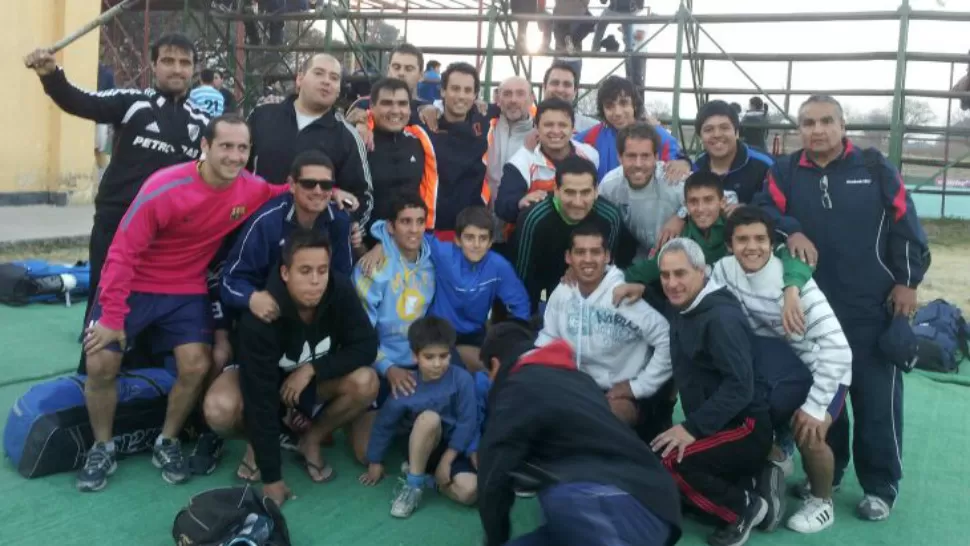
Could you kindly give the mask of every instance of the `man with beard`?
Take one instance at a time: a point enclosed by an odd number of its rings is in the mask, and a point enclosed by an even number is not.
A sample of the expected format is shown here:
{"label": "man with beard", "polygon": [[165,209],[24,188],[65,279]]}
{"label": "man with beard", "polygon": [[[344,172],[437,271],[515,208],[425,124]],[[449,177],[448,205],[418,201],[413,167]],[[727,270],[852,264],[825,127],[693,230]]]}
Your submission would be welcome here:
{"label": "man with beard", "polygon": [[117,401],[116,381],[127,342],[144,332],[154,352],[173,351],[179,375],[170,393],[166,419],[154,447],[153,464],[162,470],[163,480],[173,484],[185,483],[190,476],[178,438],[184,423],[195,406],[211,363],[212,327],[206,280],[206,270],[227,235],[240,226],[251,213],[287,188],[271,186],[243,170],[249,155],[251,136],[246,122],[237,116],[229,115],[214,119],[203,133],[202,150],[205,160],[165,168],[149,178],[124,217],[108,253],[103,272],[103,281],[90,315],[91,322],[84,339],[88,371],[84,394],[95,442],[77,476],[77,488],[82,491],[97,491],[104,488],[117,467],[112,428]]}
{"label": "man with beard", "polygon": [[684,206],[684,183],[667,180],[664,162],[658,160],[661,139],[655,128],[644,122],[637,122],[618,131],[616,144],[621,166],[609,172],[599,186],[600,195],[620,209],[625,227],[637,244],[636,258],[646,259],[655,247],[664,224]]}
{"label": "man with beard", "polygon": [[[147,178],[160,169],[199,158],[200,137],[209,120],[205,114],[190,103],[188,96],[197,57],[193,42],[182,34],[168,34],[160,37],[151,47],[151,63],[155,87],[143,90],[115,89],[94,93],[85,92],[71,84],[51,53],[45,49],[36,50],[25,59],[25,64],[37,72],[46,93],[65,112],[102,124],[113,124],[116,140],[111,160],[100,182],[95,199],[95,214],[89,242],[90,288],[85,317],[90,314],[108,250],[122,218]],[[78,371],[84,373],[84,355]]]}

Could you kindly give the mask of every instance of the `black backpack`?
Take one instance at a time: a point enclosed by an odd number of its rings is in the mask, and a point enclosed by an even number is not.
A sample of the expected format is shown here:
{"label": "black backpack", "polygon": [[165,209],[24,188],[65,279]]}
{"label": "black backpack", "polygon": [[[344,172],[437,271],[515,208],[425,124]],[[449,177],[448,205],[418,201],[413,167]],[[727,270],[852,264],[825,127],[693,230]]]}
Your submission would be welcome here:
{"label": "black backpack", "polygon": [[179,511],[175,518],[172,531],[173,538],[177,546],[222,546],[238,534],[252,514],[269,517],[273,523],[272,533],[267,540],[258,542],[259,546],[291,546],[287,525],[277,504],[272,500],[257,493],[251,485],[246,486],[217,488],[199,493],[191,498],[188,505]]}

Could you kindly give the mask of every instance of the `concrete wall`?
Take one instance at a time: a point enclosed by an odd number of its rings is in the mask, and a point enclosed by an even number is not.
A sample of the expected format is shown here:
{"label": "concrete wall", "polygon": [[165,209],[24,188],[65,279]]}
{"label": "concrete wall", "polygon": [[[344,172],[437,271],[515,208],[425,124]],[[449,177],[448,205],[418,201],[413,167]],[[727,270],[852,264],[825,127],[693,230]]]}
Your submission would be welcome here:
{"label": "concrete wall", "polygon": [[[4,120],[4,145],[0,147],[0,203],[32,200],[44,194],[70,194],[71,200],[90,201],[94,187],[94,123],[62,113],[46,95],[35,73],[23,66],[22,58],[35,48],[50,45],[99,15],[101,0],[19,0],[4,3],[4,14],[8,24],[4,33],[0,34],[0,72],[7,77],[0,102],[0,119]],[[60,53],[57,58],[72,82],[82,89],[96,90],[99,32],[95,30]]]}

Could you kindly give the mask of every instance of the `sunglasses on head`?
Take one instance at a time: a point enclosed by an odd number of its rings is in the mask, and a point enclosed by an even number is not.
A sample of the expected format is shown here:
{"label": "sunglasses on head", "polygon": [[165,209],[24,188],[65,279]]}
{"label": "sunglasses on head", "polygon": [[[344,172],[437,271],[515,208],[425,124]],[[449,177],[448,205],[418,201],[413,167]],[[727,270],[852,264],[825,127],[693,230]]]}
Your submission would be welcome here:
{"label": "sunglasses on head", "polygon": [[323,179],[319,180],[315,179],[301,178],[297,182],[303,189],[312,190],[318,186],[325,191],[329,191],[333,189],[334,185],[334,181],[331,179]]}

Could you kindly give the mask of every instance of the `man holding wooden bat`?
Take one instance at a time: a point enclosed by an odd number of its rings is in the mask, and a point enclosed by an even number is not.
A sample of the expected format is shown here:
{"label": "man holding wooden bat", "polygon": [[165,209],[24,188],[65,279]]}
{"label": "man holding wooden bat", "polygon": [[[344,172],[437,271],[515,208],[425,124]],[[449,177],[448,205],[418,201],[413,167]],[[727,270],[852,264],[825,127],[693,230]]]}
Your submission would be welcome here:
{"label": "man holding wooden bat", "polygon": [[[160,37],[151,48],[151,65],[154,77],[154,86],[147,89],[115,89],[99,92],[83,91],[70,83],[63,68],[58,66],[51,48],[36,50],[25,58],[25,65],[37,72],[46,93],[64,112],[102,124],[113,124],[116,137],[111,161],[102,179],[95,198],[95,215],[89,246],[91,273],[91,287],[85,321],[95,298],[103,264],[118,225],[146,179],[159,169],[199,158],[201,136],[210,119],[187,100],[196,61],[196,53],[193,43],[183,34],[169,34]],[[82,353],[79,372],[85,373],[86,363]]]}

